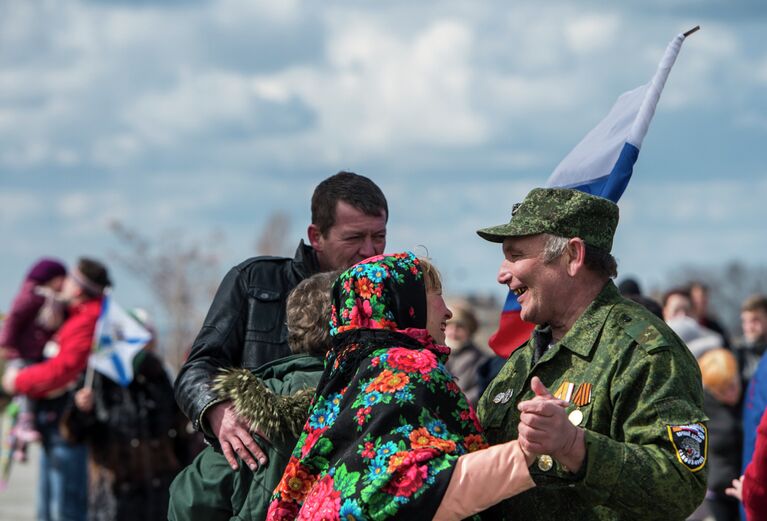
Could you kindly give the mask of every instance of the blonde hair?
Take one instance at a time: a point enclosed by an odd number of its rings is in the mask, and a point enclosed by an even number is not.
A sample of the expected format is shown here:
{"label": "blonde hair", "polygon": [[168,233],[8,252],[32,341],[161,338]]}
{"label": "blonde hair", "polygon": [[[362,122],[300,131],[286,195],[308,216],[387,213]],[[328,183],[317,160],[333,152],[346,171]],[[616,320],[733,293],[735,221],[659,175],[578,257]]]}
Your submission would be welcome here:
{"label": "blonde hair", "polygon": [[738,365],[736,360],[732,353],[728,350],[723,348],[719,348],[708,351],[701,356],[698,361],[701,370],[703,386],[716,391],[721,391],[733,383],[739,381]]}
{"label": "blonde hair", "polygon": [[288,331],[288,343],[293,353],[305,353],[322,356],[326,353],[331,346],[330,329],[329,323],[331,315],[331,294],[333,283],[341,272],[333,271],[314,275],[300,282],[289,294],[286,304],[286,320]]}
{"label": "blonde hair", "polygon": [[442,286],[441,275],[435,266],[428,260],[424,258],[419,258],[419,260],[424,277],[425,288],[427,292],[442,292]]}

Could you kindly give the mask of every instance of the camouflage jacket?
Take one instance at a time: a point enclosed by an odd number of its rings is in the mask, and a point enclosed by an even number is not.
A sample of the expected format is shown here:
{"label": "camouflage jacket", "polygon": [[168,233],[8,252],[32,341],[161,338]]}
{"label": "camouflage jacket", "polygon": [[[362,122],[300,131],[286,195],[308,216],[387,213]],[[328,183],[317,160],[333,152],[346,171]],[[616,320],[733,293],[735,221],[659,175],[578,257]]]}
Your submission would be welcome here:
{"label": "camouflage jacket", "polygon": [[532,358],[535,342],[551,342],[545,335],[546,329],[536,328],[532,339],[515,351],[480,400],[478,412],[489,441],[494,444],[517,438],[519,418],[518,402],[534,397],[530,387],[531,377],[537,375],[550,390],[571,403],[568,409],[570,420],[585,429],[586,458],[579,472],[573,475],[556,462],[547,466],[541,458],[531,466],[531,473],[538,487],[504,502],[500,507],[508,518],[531,520],[599,519],[682,520],[702,501],[706,487],[706,418],[702,410],[701,376],[695,360],[684,344],[665,324],[639,305],[622,298],[611,281],[606,286],[563,338],[547,350],[535,365]]}

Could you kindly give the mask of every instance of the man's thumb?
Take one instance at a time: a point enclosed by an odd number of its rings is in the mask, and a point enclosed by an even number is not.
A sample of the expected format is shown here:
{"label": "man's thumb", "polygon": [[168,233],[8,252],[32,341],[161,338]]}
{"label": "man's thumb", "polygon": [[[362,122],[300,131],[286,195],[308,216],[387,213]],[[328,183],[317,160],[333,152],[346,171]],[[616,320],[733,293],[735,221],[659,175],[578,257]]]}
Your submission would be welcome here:
{"label": "man's thumb", "polygon": [[531,388],[534,393],[536,397],[547,398],[554,398],[538,376],[534,376],[531,381]]}

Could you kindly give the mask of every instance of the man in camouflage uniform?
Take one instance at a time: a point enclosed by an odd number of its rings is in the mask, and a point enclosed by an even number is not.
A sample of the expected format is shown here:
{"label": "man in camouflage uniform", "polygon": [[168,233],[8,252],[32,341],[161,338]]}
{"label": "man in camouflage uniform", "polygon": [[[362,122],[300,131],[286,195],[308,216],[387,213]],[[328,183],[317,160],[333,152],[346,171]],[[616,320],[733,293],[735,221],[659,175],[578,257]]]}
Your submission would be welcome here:
{"label": "man in camouflage uniform", "polygon": [[702,501],[706,487],[706,418],[702,410],[701,376],[695,360],[680,339],[660,320],[639,305],[622,298],[610,278],[616,276],[616,263],[610,252],[618,219],[618,206],[607,200],[569,189],[533,189],[521,204],[515,206],[509,223],[477,231],[488,241],[503,243],[504,259],[497,279],[517,294],[523,319],[538,324],[530,340],[511,354],[508,362],[480,399],[478,413],[490,442],[495,444],[518,438],[524,449],[540,455],[530,468],[537,487],[502,503],[500,507],[510,519],[536,520],[593,519],[683,520]]}

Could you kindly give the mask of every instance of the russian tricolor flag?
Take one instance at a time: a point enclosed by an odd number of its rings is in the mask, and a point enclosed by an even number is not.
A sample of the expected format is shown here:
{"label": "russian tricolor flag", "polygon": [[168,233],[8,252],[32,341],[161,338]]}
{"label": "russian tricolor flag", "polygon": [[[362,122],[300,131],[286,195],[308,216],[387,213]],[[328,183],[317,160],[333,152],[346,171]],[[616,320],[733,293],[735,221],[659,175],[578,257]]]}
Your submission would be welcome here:
{"label": "russian tricolor flag", "polygon": [[[691,30],[679,35],[670,42],[654,76],[649,83],[621,95],[608,114],[558,165],[546,183],[546,187],[562,187],[573,188],[617,202],[627,187],[644,138],[671,69],[686,37],[698,30],[697,26]],[[507,356],[528,339],[534,326],[521,320],[520,315],[521,308],[514,294],[509,292],[502,313],[498,331],[489,339],[490,346],[499,356]]]}
{"label": "russian tricolor flag", "polygon": [[520,315],[521,311],[521,307],[517,300],[516,295],[509,290],[501,315],[498,330],[489,338],[488,344],[497,355],[506,358],[518,347],[522,345],[530,336],[535,326],[535,324],[522,320]]}

